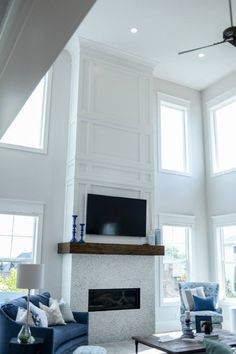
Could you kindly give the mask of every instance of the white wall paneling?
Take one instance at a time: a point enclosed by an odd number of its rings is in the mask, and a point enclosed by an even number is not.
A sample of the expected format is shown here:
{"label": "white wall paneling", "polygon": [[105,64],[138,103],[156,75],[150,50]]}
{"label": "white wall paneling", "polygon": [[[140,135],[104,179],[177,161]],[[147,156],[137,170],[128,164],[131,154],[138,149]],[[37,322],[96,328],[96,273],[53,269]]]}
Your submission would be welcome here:
{"label": "white wall paneling", "polygon": [[[142,198],[147,200],[147,231],[158,226],[158,213],[164,213],[191,215],[196,216],[196,252],[202,258],[197,268],[199,278],[208,276],[207,271],[208,255],[206,231],[204,169],[200,94],[196,91],[158,79],[153,79],[152,72],[149,65],[144,65],[107,51],[82,43],[80,50],[80,66],[77,120],[77,133],[76,156],[72,160],[75,165],[74,172],[74,202],[73,211],[79,214],[79,222],[85,222],[86,199],[87,193],[100,194],[125,197]],[[158,142],[157,137],[157,110],[155,98],[158,91],[186,100],[191,102],[190,110],[189,125],[192,141],[193,177],[171,175],[157,171]],[[163,309],[159,304],[158,296],[159,292],[157,280],[156,287],[156,312],[152,309],[153,315],[156,319],[156,327],[160,330],[166,330],[169,323],[174,330],[179,327],[178,306]],[[120,237],[111,238],[104,236],[86,235],[86,240],[91,242],[118,243],[145,243],[145,238]],[[96,282],[85,267],[87,259],[84,263],[74,256],[75,266],[81,265],[80,271],[91,283],[91,288],[96,286]],[[96,317],[96,327],[99,320],[106,322],[102,324],[106,329],[112,317],[103,313],[92,316],[92,322]],[[141,318],[140,326],[145,327],[145,319]],[[107,259],[102,257],[99,262],[106,264]],[[155,275],[158,270],[158,265],[154,265]],[[124,311],[124,316],[128,317],[128,313]],[[119,339],[126,336],[121,333]],[[110,279],[109,271],[106,277]],[[101,338],[106,338],[100,332]],[[117,337],[112,331],[112,337]]]}

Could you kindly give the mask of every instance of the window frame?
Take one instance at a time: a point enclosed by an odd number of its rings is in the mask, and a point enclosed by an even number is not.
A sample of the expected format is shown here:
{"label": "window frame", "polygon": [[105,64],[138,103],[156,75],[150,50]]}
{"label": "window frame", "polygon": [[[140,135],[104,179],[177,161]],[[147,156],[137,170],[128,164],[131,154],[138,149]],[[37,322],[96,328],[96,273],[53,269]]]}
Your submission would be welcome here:
{"label": "window frame", "polygon": [[227,298],[225,292],[225,288],[226,280],[225,275],[224,252],[224,248],[223,235],[220,229],[221,228],[229,226],[236,226],[236,213],[232,214],[228,214],[215,216],[212,217],[213,239],[214,240],[213,244],[215,245],[213,251],[215,256],[214,259],[214,268],[216,271],[215,277],[220,285],[220,289],[219,296],[221,302],[226,303],[234,303],[236,298]]}
{"label": "window frame", "polygon": [[[157,96],[157,135],[158,145],[157,143],[158,151],[158,168],[159,172],[183,176],[192,177],[192,166],[191,149],[190,126],[189,120],[190,114],[190,101],[178,97],[172,96],[158,91]],[[183,126],[184,132],[184,157],[185,171],[182,172],[174,170],[166,169],[162,167],[162,159],[161,154],[162,156],[161,138],[162,140],[161,133],[161,110],[162,102],[172,108],[174,108],[185,111],[184,120],[184,128]]]}
{"label": "window frame", "polygon": [[[0,199],[0,214],[17,215],[30,216],[37,217],[36,224],[37,222],[37,229],[34,236],[33,243],[33,258],[32,256],[33,263],[41,263],[41,256],[42,240],[43,218],[44,205],[40,203],[36,202],[26,201],[7,199]],[[0,262],[1,261],[7,262],[13,260],[12,258],[0,258]],[[27,260],[20,259],[19,263],[27,262]],[[18,262],[18,261],[14,259],[14,262]]]}
{"label": "window frame", "polygon": [[51,107],[52,87],[52,81],[53,69],[51,69],[46,73],[45,78],[45,80],[43,98],[43,108],[41,129],[40,136],[41,143],[42,147],[37,148],[33,147],[29,147],[20,145],[0,142],[0,148],[7,149],[17,150],[21,151],[34,153],[41,154],[47,154],[48,149],[49,129],[50,111]]}
{"label": "window frame", "polygon": [[207,122],[209,134],[209,149],[210,155],[209,153],[210,161],[210,176],[213,177],[217,176],[231,173],[236,171],[236,166],[232,168],[226,170],[214,172],[217,167],[218,163],[217,152],[218,148],[217,144],[216,129],[215,130],[216,125],[215,118],[214,120],[216,110],[225,107],[231,103],[236,102],[236,88],[231,90],[206,102],[207,112],[208,117]]}
{"label": "window frame", "polygon": [[[191,229],[187,243],[186,249],[187,251],[188,279],[189,281],[192,277],[193,268],[191,263],[192,255],[192,241],[194,236],[195,220],[195,216],[191,215],[169,214],[159,214],[159,226],[157,227],[161,229],[161,238],[163,244],[163,226],[174,226],[179,227],[177,226],[189,228]],[[173,307],[180,306],[180,299],[174,299],[168,302],[164,301],[163,282],[164,256],[159,258],[159,280],[160,278],[159,285],[159,307]]]}

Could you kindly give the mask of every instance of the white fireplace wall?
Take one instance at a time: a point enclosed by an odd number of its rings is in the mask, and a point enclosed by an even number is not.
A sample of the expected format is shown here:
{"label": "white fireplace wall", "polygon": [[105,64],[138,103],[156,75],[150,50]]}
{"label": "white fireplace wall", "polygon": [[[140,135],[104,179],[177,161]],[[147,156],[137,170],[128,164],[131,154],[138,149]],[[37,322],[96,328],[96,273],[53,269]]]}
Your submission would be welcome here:
{"label": "white fireplace wall", "polygon": [[129,339],[134,335],[147,335],[155,332],[155,318],[154,314],[155,302],[155,274],[154,257],[150,256],[103,255],[72,255],[72,281],[70,304],[73,310],[88,311],[88,289],[94,289],[117,288],[140,288],[140,309],[89,312],[89,341],[91,344],[113,340]]}

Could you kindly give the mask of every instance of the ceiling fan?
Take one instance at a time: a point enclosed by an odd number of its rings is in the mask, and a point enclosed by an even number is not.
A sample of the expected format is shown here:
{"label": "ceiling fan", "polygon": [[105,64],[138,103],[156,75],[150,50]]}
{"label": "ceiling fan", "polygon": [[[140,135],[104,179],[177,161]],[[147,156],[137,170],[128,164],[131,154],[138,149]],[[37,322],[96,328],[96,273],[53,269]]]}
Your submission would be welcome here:
{"label": "ceiling fan", "polygon": [[230,16],[231,26],[227,28],[223,31],[223,40],[212,44],[196,48],[179,52],[178,54],[184,54],[206,48],[218,45],[224,43],[228,42],[229,43],[236,47],[236,26],[233,26],[232,4],[231,1],[231,0],[229,0],[229,8]]}

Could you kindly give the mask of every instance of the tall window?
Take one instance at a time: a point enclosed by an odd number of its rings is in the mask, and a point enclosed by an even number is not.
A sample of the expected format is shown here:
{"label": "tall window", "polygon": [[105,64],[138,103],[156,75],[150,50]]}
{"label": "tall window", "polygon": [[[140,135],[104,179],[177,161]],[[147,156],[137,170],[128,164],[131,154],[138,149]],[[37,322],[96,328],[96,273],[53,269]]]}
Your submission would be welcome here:
{"label": "tall window", "polygon": [[46,120],[46,90],[48,78],[47,74],[40,82],[27,101],[21,110],[3,136],[0,141],[0,143],[5,145],[19,147],[23,147],[27,149],[33,150],[35,149],[39,150],[43,150],[45,146]]}
{"label": "tall window", "polygon": [[189,162],[188,143],[188,132],[187,128],[188,118],[188,103],[183,104],[177,103],[181,100],[175,99],[165,95],[159,94],[159,98],[160,132],[160,166],[162,170],[177,172],[178,173],[189,174],[190,170]]}
{"label": "tall window", "polygon": [[165,306],[168,305],[173,305],[179,302],[179,296],[178,283],[181,281],[187,281],[191,279],[191,271],[190,254],[192,246],[192,237],[195,221],[195,217],[192,215],[166,214],[160,214],[158,218],[159,220],[159,226],[162,231],[162,241],[165,247],[165,256],[159,258],[160,270],[160,304]]}
{"label": "tall window", "polygon": [[217,235],[220,239],[220,255],[221,281],[224,290],[224,294],[223,294],[225,298],[236,298],[236,223],[235,225],[221,226],[217,227]]}
{"label": "tall window", "polygon": [[213,172],[216,173],[227,171],[234,169],[236,169],[236,156],[235,152],[236,148],[236,141],[235,137],[236,125],[236,96],[210,109],[211,122],[212,132],[212,148]]}
{"label": "tall window", "polygon": [[18,263],[33,263],[40,260],[40,242],[39,238],[42,220],[42,216],[40,208],[37,205],[37,212],[39,211],[38,215],[27,212],[28,205],[22,213],[11,213],[7,204],[6,213],[0,211],[0,303],[6,297],[6,293],[19,291],[16,287],[16,268]]}

